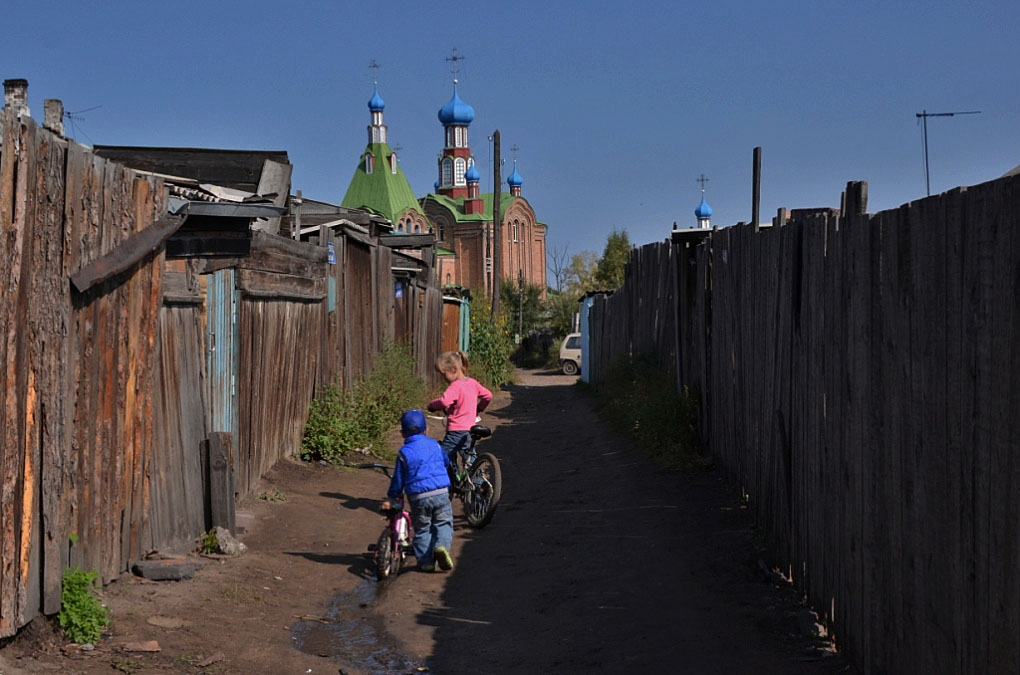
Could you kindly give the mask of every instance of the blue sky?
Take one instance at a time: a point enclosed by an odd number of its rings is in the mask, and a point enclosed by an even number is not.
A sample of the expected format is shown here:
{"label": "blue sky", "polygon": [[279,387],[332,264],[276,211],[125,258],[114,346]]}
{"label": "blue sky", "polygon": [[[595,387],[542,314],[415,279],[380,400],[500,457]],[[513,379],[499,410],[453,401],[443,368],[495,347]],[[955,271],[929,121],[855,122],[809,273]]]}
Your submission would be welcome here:
{"label": "blue sky", "polygon": [[708,176],[707,195],[717,226],[750,219],[751,148],[763,146],[762,215],[771,216],[778,207],[836,206],[847,180],[869,180],[871,211],[894,207],[925,194],[921,131],[914,113],[980,109],[982,114],[928,121],[932,192],[994,179],[1020,162],[1020,5],[1016,0],[961,2],[629,2],[522,1],[495,3],[336,2],[280,4],[253,0],[245,3],[25,2],[6,8],[0,51],[1,78],[26,77],[33,115],[41,120],[43,98],[61,98],[70,112],[100,106],[77,121],[71,135],[85,144],[155,145],[287,150],[294,165],[294,187],[310,197],[340,202],[366,140],[372,59],[377,59],[391,145],[401,145],[401,164],[417,195],[431,191],[443,134],[435,112],[451,98],[451,76],[444,60],[455,46],[462,55],[460,95],[477,110],[470,141],[486,187],[492,184],[487,135],[499,128],[506,159],[516,143],[524,193],[549,228],[549,247],[600,251],[611,228],[625,228],[635,244],[663,239],[674,223],[693,225],[701,172]]}

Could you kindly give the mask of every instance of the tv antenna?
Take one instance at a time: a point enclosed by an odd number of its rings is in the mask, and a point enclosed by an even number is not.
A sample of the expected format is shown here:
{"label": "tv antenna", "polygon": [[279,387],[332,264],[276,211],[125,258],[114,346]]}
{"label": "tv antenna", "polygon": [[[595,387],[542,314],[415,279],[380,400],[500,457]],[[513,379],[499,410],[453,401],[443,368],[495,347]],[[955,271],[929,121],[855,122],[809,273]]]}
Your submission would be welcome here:
{"label": "tv antenna", "polygon": [[952,117],[958,115],[978,114],[982,111],[962,111],[938,113],[928,113],[925,109],[920,113],[916,113],[916,118],[923,121],[924,154],[926,187],[927,195],[930,196],[930,187],[927,130],[927,117]]}
{"label": "tv antenna", "polygon": [[[62,114],[68,121],[73,135],[77,136],[79,130],[75,123],[76,122],[80,123],[85,121],[85,116],[84,114],[98,109],[102,107],[102,105],[98,105],[76,111],[66,111]],[[80,129],[81,133],[87,137],[89,142],[93,142],[86,132],[85,134],[84,129]]]}

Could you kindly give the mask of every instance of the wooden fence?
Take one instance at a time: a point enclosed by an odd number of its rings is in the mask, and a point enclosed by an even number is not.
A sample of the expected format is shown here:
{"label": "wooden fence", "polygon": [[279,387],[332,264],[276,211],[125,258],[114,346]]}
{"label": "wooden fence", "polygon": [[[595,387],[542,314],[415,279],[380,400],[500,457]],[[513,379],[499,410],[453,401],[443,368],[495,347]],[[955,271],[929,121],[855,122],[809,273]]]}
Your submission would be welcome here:
{"label": "wooden fence", "polygon": [[849,184],[843,210],[794,210],[788,222],[756,233],[750,225],[721,229],[705,244],[657,243],[634,251],[623,288],[613,296],[597,298],[591,313],[593,379],[602,387],[609,362],[625,354],[650,353],[701,397],[703,443],[749,494],[778,563],[830,622],[840,646],[869,673],[1020,673],[1020,444],[1020,177],[1011,177],[913,202],[878,214],[864,213],[864,185]]}
{"label": "wooden fence", "polygon": [[[0,364],[0,439],[0,637],[9,636],[39,613],[59,611],[62,573],[70,564],[98,572],[105,583],[125,570],[147,550],[176,547],[192,540],[210,523],[210,460],[201,453],[211,437],[230,439],[236,495],[246,495],[277,460],[298,450],[311,397],[326,380],[350,383],[363,375],[374,353],[395,336],[396,303],[389,249],[369,241],[336,239],[344,254],[332,266],[323,247],[258,232],[251,241],[252,254],[232,259],[194,255],[167,261],[162,238],[127,269],[79,292],[68,278],[129,242],[150,237],[168,211],[163,181],[98,157],[88,149],[37,127],[33,120],[4,113],[0,155]],[[438,345],[442,315],[439,292],[426,277],[413,283],[400,307],[403,335],[418,357],[423,375]]]}

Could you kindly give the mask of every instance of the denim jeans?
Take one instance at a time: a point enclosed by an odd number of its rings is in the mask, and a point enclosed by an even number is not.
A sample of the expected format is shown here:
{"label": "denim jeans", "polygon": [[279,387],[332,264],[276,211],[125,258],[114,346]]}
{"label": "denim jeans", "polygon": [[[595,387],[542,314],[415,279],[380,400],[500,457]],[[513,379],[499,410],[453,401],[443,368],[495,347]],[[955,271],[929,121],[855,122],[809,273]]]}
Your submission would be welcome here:
{"label": "denim jeans", "polygon": [[441,546],[450,552],[452,543],[453,527],[453,514],[449,495],[444,493],[409,502],[414,531],[412,546],[419,565],[434,565],[434,547]]}
{"label": "denim jeans", "polygon": [[441,443],[441,447],[443,451],[449,459],[451,465],[455,465],[457,452],[468,448],[470,444],[470,432],[466,431],[447,431]]}

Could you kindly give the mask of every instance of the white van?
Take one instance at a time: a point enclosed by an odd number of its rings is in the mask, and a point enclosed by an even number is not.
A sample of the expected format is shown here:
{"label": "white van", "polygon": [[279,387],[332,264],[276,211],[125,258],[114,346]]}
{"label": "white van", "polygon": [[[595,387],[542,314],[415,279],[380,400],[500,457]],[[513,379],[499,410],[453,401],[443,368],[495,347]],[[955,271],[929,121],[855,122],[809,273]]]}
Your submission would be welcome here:
{"label": "white van", "polygon": [[566,336],[560,348],[558,358],[562,372],[567,375],[576,375],[580,372],[581,356],[581,333],[571,333]]}

